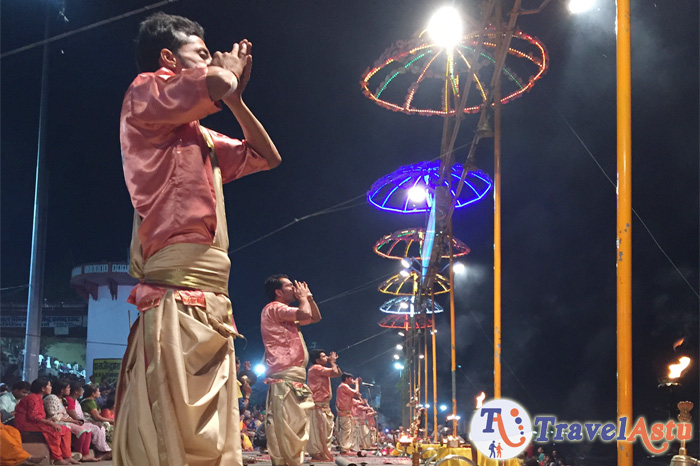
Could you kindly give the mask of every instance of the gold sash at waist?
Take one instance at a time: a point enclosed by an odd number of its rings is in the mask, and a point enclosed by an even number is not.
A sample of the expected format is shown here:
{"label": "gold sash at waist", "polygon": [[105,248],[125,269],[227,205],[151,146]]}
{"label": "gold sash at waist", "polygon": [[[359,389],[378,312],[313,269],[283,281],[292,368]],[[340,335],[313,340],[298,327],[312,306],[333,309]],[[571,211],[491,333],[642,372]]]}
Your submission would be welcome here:
{"label": "gold sash at waist", "polygon": [[143,281],[150,284],[158,284],[221,293],[228,296],[228,285],[230,266],[230,259],[225,251],[208,245],[189,243],[177,243],[165,247],[149,258],[143,266]]}
{"label": "gold sash at waist", "polygon": [[304,367],[298,367],[294,366],[276,373],[267,375],[271,379],[281,379],[287,381],[305,383],[306,381],[306,372]]}

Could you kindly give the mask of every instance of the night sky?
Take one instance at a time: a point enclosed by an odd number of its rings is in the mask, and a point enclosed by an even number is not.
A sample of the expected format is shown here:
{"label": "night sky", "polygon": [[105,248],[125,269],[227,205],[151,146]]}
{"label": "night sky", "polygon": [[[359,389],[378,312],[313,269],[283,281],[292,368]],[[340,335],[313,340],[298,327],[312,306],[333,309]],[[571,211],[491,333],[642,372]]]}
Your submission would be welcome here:
{"label": "night sky", "polygon": [[[262,356],[258,314],[266,302],[261,285],[268,274],[283,273],[308,282],[324,317],[321,323],[304,328],[306,341],[340,353],[339,366],[383,385],[384,397],[392,397],[397,377],[389,350],[400,340],[393,331],[342,350],[381,331],[379,306],[390,297],[375,290],[380,281],[401,269],[398,263],[380,258],[371,251],[377,239],[400,228],[425,226],[424,215],[403,216],[375,210],[363,199],[372,183],[400,166],[439,157],[443,120],[388,112],[362,95],[359,80],[389,46],[424,29],[430,14],[444,3],[433,1],[267,1],[179,0],[161,9],[200,21],[210,50],[229,50],[233,42],[247,37],[253,44],[253,75],[243,97],[273,138],[284,160],[280,168],[233,182],[224,187],[232,251],[300,218],[348,201],[347,209],[314,216],[232,253],[230,291],[238,328],[249,338],[236,347],[243,358],[257,362]],[[520,401],[532,414],[551,413],[564,420],[615,419],[615,205],[616,152],[614,3],[610,2],[587,14],[571,16],[561,1],[555,0],[540,14],[519,18],[518,26],[545,42],[551,57],[550,69],[531,92],[503,107],[503,395]],[[698,401],[698,127],[698,3],[692,0],[632,1],[633,121],[633,207],[654,236],[655,241],[636,216],[633,224],[634,414],[663,420],[666,397],[655,386],[681,352],[695,358],[679,397]],[[50,47],[47,152],[49,174],[45,298],[52,302],[80,300],[69,285],[71,268],[82,263],[127,260],[132,211],[121,168],[118,125],[122,96],[136,74],[132,45],[144,12],[53,42]],[[1,284],[3,288],[28,284],[42,52],[40,46],[2,58]],[[457,279],[458,371],[459,402],[466,412],[480,390],[492,396],[493,202],[490,194],[481,202],[454,213],[454,234],[470,246],[467,275]],[[2,54],[43,39],[44,3],[34,0],[2,1]],[[149,5],[149,0],[107,1],[65,0],[66,23],[59,17],[57,1],[50,8],[50,36],[61,34]],[[449,318],[443,313],[438,321],[441,400],[449,400]],[[203,120],[204,125],[235,137],[241,133],[228,109]],[[468,115],[457,140],[457,161],[464,162],[478,118]],[[476,154],[479,168],[493,174],[492,141],[487,139]],[[477,2],[456,2],[463,15],[478,17]],[[3,292],[3,301],[24,302],[27,290]],[[674,354],[672,344],[682,336],[687,340]]]}

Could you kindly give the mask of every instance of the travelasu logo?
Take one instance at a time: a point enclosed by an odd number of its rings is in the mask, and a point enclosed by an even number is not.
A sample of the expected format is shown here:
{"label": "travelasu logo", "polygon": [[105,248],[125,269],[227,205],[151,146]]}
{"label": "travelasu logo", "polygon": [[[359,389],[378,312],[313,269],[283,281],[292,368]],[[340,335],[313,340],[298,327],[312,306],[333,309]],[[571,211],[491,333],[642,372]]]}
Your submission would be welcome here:
{"label": "travelasu logo", "polygon": [[532,425],[530,417],[524,408],[514,401],[506,399],[495,399],[484,404],[481,408],[477,409],[471,421],[469,438],[478,450],[487,458],[502,459],[514,458],[526,448],[532,437]]}

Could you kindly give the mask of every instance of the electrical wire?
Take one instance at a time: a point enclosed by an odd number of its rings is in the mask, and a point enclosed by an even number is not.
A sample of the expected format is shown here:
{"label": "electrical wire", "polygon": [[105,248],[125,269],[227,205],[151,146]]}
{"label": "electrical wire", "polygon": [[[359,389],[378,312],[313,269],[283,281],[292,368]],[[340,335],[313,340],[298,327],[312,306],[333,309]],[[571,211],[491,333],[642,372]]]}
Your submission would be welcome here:
{"label": "electrical wire", "polygon": [[112,17],[77,29],[72,31],[67,32],[39,41],[15,49],[2,54],[0,54],[0,59],[19,53],[75,35],[98,27],[103,26],[122,19],[163,6],[168,4],[176,2],[180,0],[165,0],[118,15]]}
{"label": "electrical wire", "polygon": [[[696,297],[700,300],[700,295],[696,289],[688,280],[661,245],[654,235],[651,230],[634,208],[631,208],[634,214],[655,244],[664,256],[688,286]],[[616,184],[606,172],[595,156],[571,124],[559,109],[550,101],[550,104],[562,119],[573,134],[578,140],[586,152],[591,158],[604,176],[616,191],[617,187]]]}

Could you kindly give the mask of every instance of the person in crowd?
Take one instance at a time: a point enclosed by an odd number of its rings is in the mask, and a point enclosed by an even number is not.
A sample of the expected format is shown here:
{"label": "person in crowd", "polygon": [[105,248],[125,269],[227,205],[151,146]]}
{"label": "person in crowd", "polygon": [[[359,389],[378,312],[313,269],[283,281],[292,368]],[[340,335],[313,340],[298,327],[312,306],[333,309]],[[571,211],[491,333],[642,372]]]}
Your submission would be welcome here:
{"label": "person in crowd", "polygon": [[23,449],[21,435],[17,429],[8,425],[0,424],[0,466],[26,466],[38,464],[44,461],[45,457],[32,457],[28,452]]}
{"label": "person in crowd", "polygon": [[327,355],[325,351],[320,349],[315,349],[311,351],[309,359],[314,363],[307,371],[307,381],[312,393],[315,406],[310,414],[309,425],[309,440],[305,449],[314,461],[334,461],[331,451],[331,445],[334,427],[334,417],[329,405],[332,395],[330,378],[339,377],[342,373],[336,362],[338,357],[334,351]]}
{"label": "person in crowd", "polygon": [[81,462],[94,462],[98,461],[90,452],[91,436],[90,429],[84,426],[84,422],[74,419],[66,413],[66,398],[70,393],[70,385],[61,381],[54,381],[52,389],[52,393],[44,397],[43,401],[47,418],[70,429],[73,440],[73,450],[82,454]]}
{"label": "person in crowd", "polygon": [[96,401],[100,394],[100,390],[99,386],[90,384],[83,387],[83,396],[80,405],[84,415],[85,421],[105,428],[107,443],[111,442],[114,429],[114,419],[110,419],[101,415],[101,411]]}
{"label": "person in crowd", "polygon": [[[120,122],[121,151],[125,180],[134,209],[130,273],[140,280],[128,299],[141,313],[132,328],[120,375],[116,403],[115,466],[138,464],[195,464],[200,465],[241,464],[241,447],[237,440],[240,434],[233,338],[238,336],[229,297],[229,244],[222,184],[280,165],[281,157],[267,132],[243,101],[242,94],[250,79],[252,67],[252,45],[247,39],[233,45],[231,51],[211,54],[204,41],[204,30],[198,23],[180,16],[155,13],[142,21],[135,49],[141,73],[131,83],[123,101]],[[245,140],[236,140],[201,126],[199,120],[221,110],[223,101],[241,128]],[[188,371],[193,364],[208,369]]]}
{"label": "person in crowd", "polygon": [[[268,371],[266,382],[268,386],[266,427],[267,445],[273,466],[301,466],[304,460],[305,447],[308,440],[308,412],[314,405],[309,387],[305,384],[308,353],[299,327],[321,321],[321,313],[306,282],[292,281],[285,275],[273,275],[266,280],[264,288],[270,302],[265,306],[261,314],[261,330],[265,351],[265,358]],[[289,306],[297,300],[299,307]]]}
{"label": "person in crowd", "polygon": [[6,424],[11,423],[15,415],[15,407],[19,401],[30,393],[30,384],[26,381],[19,381],[14,383],[11,390],[0,396],[0,414],[2,418],[2,423]]}
{"label": "person in crowd", "polygon": [[66,411],[69,416],[76,420],[83,422],[83,426],[90,429],[92,444],[97,458],[101,460],[110,460],[112,457],[111,448],[106,439],[107,434],[104,425],[100,425],[89,422],[85,422],[85,417],[80,404],[78,400],[83,396],[83,384],[76,382],[70,384],[70,394],[65,398],[66,402]]}
{"label": "person in crowd", "polygon": [[357,452],[353,450],[354,437],[353,420],[352,410],[353,406],[353,400],[360,397],[360,390],[361,378],[354,379],[352,374],[346,373],[341,374],[341,382],[336,391],[336,403],[339,440],[341,454],[354,454]]}
{"label": "person in crowd", "polygon": [[37,379],[30,384],[30,394],[20,400],[15,409],[15,419],[14,426],[21,432],[41,432],[46,440],[53,463],[58,465],[79,464],[79,461],[73,458],[71,452],[71,433],[70,429],[47,418],[42,396],[51,394],[52,388],[51,382],[45,379]]}

